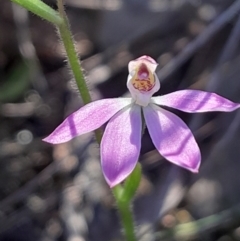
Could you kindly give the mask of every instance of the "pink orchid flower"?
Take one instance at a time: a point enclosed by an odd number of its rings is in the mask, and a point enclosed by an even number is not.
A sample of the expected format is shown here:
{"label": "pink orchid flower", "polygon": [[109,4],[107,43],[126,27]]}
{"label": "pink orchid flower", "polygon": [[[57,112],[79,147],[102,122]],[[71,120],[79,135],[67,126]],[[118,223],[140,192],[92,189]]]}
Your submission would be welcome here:
{"label": "pink orchid flower", "polygon": [[127,82],[127,86],[133,98],[115,98],[99,100],[88,104],[78,110],[66,118],[44,141],[54,144],[67,142],[75,137],[92,131],[98,128],[108,121],[101,143],[101,163],[104,176],[110,187],[113,187],[121,182],[132,172],[135,167],[139,157],[141,145],[142,119],[142,112],[147,127],[153,143],[160,154],[170,162],[194,172],[198,172],[201,159],[200,151],[193,135],[188,127],[179,117],[159,106],[166,106],[190,113],[216,111],[221,111],[230,112],[240,107],[240,104],[231,101],[216,94],[197,90],[181,90],[162,96],[152,97],[152,95],[160,89],[160,83],[155,72],[157,64],[150,56],[143,56],[130,62],[128,66],[129,72]]}

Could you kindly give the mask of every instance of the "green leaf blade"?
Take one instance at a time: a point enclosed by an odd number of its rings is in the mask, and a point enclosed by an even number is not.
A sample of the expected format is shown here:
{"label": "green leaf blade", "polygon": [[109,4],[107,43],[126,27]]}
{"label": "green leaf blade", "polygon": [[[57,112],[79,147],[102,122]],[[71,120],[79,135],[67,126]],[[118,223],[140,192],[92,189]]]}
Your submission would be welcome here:
{"label": "green leaf blade", "polygon": [[57,11],[56,11],[40,0],[10,0],[13,2],[21,6],[31,12],[48,21],[58,26],[62,24],[63,23],[63,19],[62,18]]}

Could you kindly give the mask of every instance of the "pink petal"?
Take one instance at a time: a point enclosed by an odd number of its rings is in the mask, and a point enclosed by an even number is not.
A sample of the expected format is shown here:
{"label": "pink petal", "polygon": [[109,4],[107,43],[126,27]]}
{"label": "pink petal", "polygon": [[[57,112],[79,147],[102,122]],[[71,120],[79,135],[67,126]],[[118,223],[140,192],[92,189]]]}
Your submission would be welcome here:
{"label": "pink petal", "polygon": [[115,115],[108,123],[103,136],[101,143],[101,160],[103,173],[108,184],[112,187],[118,184],[124,180],[133,170],[138,160],[140,151],[141,143],[141,130],[142,126],[141,115],[141,107],[137,105],[133,105],[132,107],[127,107],[122,110]]}
{"label": "pink petal", "polygon": [[111,99],[104,99],[89,103],[72,114],[65,119],[50,135],[42,140],[54,144],[64,143],[79,135],[81,135],[92,131],[98,128],[106,122],[116,113],[120,110],[127,106],[131,104],[131,98],[115,98]]}
{"label": "pink petal", "polygon": [[144,115],[147,126],[154,145],[161,155],[171,162],[177,165],[187,169],[193,172],[198,172],[199,164],[200,166],[201,156],[199,148],[190,130],[184,122],[180,118],[166,110],[163,109],[153,104],[152,104],[147,107],[143,108]]}
{"label": "pink petal", "polygon": [[207,92],[196,90],[181,90],[165,95],[156,97],[152,97],[153,103],[178,109],[182,111],[189,112],[199,112],[220,111],[229,112],[233,111],[238,108],[240,108],[240,104],[239,103],[235,103],[229,100],[214,93]]}

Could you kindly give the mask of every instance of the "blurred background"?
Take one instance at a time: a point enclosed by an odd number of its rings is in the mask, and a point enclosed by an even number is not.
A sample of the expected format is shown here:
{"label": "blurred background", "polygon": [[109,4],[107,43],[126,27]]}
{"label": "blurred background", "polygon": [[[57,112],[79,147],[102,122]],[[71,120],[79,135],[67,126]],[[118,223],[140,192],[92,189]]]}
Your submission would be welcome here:
{"label": "blurred background", "polygon": [[[66,63],[64,51],[54,26],[44,21],[7,0],[1,0],[0,17],[0,241],[122,241],[121,230],[111,193],[102,176],[99,158],[99,148],[92,133],[79,137],[68,143],[52,146],[40,140],[46,136],[69,114],[81,107],[83,104]],[[159,64],[157,73],[161,83],[160,95],[177,90],[190,88],[215,92],[235,102],[240,102],[240,0],[66,0],[66,9],[91,93],[94,100],[129,95],[126,86],[128,61],[146,54],[156,59]],[[138,240],[142,241],[163,240],[232,241],[240,239],[240,110],[230,113],[187,114],[179,111],[172,111],[183,119],[193,131],[202,153],[202,163],[199,174],[193,174],[169,163],[156,152],[146,130],[143,137],[140,161],[143,168],[143,177],[134,203]],[[48,0],[47,4],[56,9],[56,1]]]}

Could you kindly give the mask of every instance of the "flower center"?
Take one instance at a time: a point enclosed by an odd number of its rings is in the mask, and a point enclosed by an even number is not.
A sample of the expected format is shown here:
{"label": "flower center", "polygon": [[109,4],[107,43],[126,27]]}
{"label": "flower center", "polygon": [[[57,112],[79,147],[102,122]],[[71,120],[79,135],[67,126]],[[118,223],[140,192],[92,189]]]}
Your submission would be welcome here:
{"label": "flower center", "polygon": [[148,70],[148,68],[145,63],[141,63],[141,65],[137,68],[136,72],[133,77],[131,81],[134,88],[140,91],[147,92],[151,90],[155,85],[155,79],[151,71]]}

